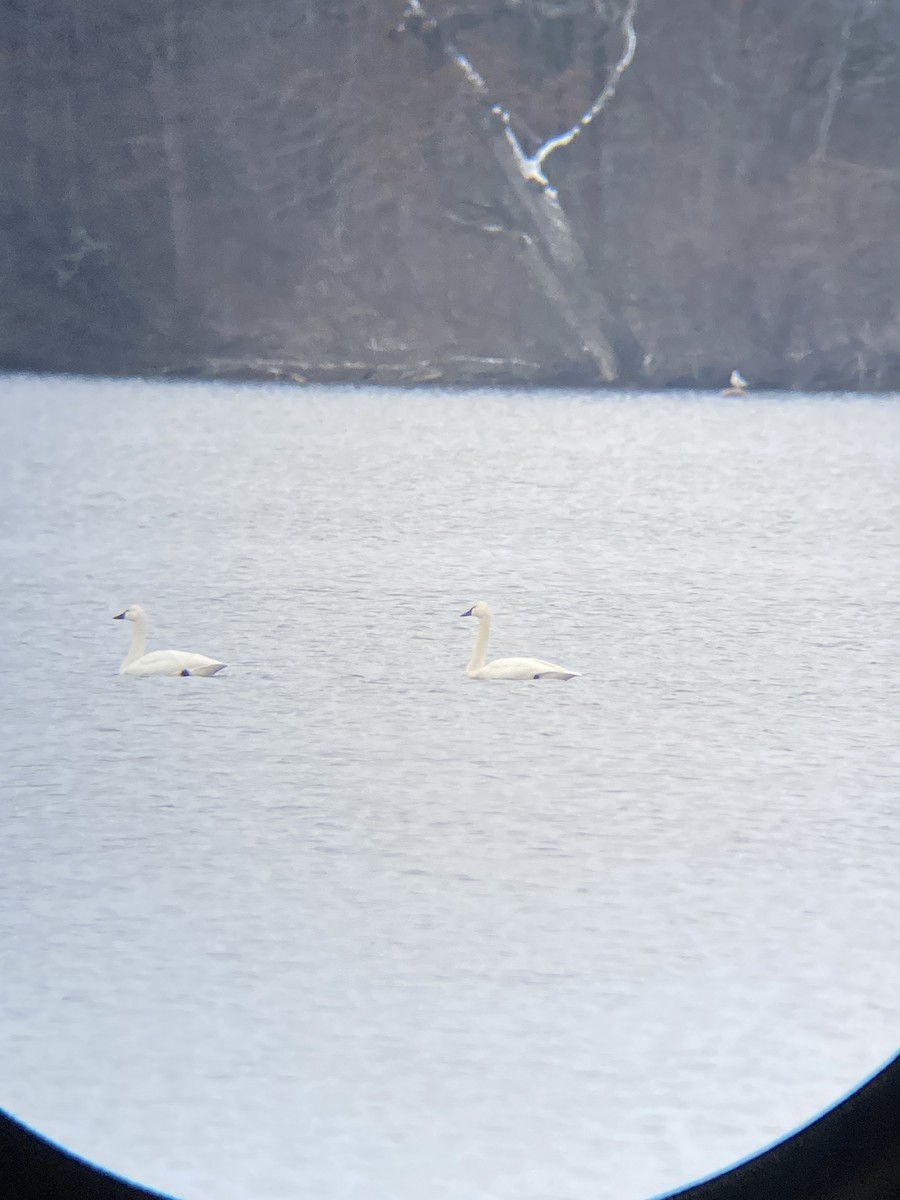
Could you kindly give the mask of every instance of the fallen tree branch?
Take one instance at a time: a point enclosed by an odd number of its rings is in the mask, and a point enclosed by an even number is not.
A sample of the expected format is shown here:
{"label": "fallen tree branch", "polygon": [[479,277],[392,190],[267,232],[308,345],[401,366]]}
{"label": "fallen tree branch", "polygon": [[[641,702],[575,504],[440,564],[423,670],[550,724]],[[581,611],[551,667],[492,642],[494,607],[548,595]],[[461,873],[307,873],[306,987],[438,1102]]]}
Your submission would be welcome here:
{"label": "fallen tree branch", "polygon": [[599,116],[614,95],[620,79],[634,59],[637,41],[633,23],[639,0],[628,0],[622,22],[624,49],[614,69],[594,103],[569,130],[545,141],[534,155],[527,154],[515,130],[509,110],[491,98],[487,82],[469,58],[424,7],[421,0],[410,0],[393,34],[412,33],[420,37],[431,52],[437,49],[461,72],[487,118],[492,150],[515,198],[520,236],[535,280],[577,338],[582,350],[593,360],[604,382],[611,383],[618,377],[617,358],[607,331],[616,324],[595,282],[590,277],[584,255],[572,231],[557,192],[545,174],[543,164],[554,151],[568,145]]}

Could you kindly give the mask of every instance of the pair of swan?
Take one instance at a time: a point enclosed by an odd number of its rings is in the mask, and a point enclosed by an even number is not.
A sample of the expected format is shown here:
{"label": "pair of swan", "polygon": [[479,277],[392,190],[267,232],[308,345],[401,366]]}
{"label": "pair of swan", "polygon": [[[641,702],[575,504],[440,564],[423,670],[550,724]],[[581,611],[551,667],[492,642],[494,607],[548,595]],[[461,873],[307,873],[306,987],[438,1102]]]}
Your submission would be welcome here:
{"label": "pair of swan", "polygon": [[535,658],[519,657],[498,659],[491,662],[485,662],[492,614],[488,605],[482,600],[460,615],[464,617],[475,617],[479,623],[475,646],[466,670],[467,677],[479,680],[570,680],[580,674],[564,667]]}
{"label": "pair of swan", "polygon": [[226,664],[201,654],[172,650],[145,652],[145,639],[146,617],[143,608],[135,603],[112,619],[130,621],[133,625],[130,649],[119,670],[119,675],[134,676],[162,675],[169,676],[213,676],[225,668]]}
{"label": "pair of swan", "polygon": [[[133,625],[130,649],[120,668],[119,675],[134,676],[162,675],[169,676],[214,676],[227,665],[201,654],[172,650],[145,652],[146,615],[141,605],[133,604],[113,619],[130,621]],[[519,657],[499,659],[486,663],[486,654],[492,614],[488,604],[480,600],[461,616],[475,617],[479,623],[475,646],[466,670],[467,677],[478,680],[570,680],[579,674],[564,667],[534,658]]]}

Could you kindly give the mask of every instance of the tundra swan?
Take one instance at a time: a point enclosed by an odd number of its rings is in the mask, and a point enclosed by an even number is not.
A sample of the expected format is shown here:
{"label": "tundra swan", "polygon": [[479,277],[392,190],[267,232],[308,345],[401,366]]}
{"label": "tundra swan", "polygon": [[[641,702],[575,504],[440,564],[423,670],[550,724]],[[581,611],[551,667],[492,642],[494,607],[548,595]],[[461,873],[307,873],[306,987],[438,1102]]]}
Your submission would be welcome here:
{"label": "tundra swan", "polygon": [[475,646],[465,672],[471,679],[486,680],[568,680],[580,675],[563,667],[535,658],[517,657],[498,659],[486,664],[486,653],[491,621],[491,610],[485,602],[479,601],[461,616],[466,617],[473,616],[478,619],[479,625]]}
{"label": "tundra swan", "polygon": [[737,397],[744,396],[749,385],[737,369],[735,369],[731,372],[730,379],[730,387],[722,391],[721,395],[728,397]]}
{"label": "tundra swan", "polygon": [[138,676],[156,675],[177,676],[194,675],[211,676],[224,669],[226,664],[204,655],[174,650],[167,650],[145,653],[145,633],[146,619],[144,610],[140,605],[134,604],[112,619],[127,620],[133,623],[130,649],[119,670],[119,675]]}

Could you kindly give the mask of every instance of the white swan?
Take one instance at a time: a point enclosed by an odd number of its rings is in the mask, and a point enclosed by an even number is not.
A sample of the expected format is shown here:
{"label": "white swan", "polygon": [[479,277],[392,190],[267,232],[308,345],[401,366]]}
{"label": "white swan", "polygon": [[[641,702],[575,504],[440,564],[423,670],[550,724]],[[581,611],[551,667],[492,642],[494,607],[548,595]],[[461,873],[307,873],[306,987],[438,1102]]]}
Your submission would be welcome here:
{"label": "white swan", "polygon": [[124,619],[133,623],[130,649],[119,670],[119,675],[138,676],[156,675],[177,676],[187,676],[191,675],[212,676],[225,668],[226,664],[204,655],[174,650],[167,650],[145,653],[145,631],[146,619],[144,609],[135,603],[112,619]]}
{"label": "white swan", "polygon": [[468,677],[480,680],[568,680],[580,675],[563,667],[535,658],[515,657],[495,660],[489,663],[485,661],[491,621],[491,610],[485,602],[479,601],[461,615],[465,617],[474,616],[480,622],[473,653],[465,671]]}

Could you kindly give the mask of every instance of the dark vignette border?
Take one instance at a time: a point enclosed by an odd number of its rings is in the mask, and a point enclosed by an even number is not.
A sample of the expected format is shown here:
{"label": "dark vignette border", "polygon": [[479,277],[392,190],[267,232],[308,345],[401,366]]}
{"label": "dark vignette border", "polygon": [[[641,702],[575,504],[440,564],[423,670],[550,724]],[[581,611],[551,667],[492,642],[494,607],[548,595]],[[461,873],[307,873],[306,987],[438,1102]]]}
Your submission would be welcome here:
{"label": "dark vignette border", "polygon": [[[720,1174],[668,1195],[668,1200],[898,1200],[900,1196],[900,1054],[861,1087],[805,1127],[757,1155]],[[168,1200],[163,1194],[135,1185],[108,1173],[71,1154],[0,1110],[0,1197],[22,1200]]]}

